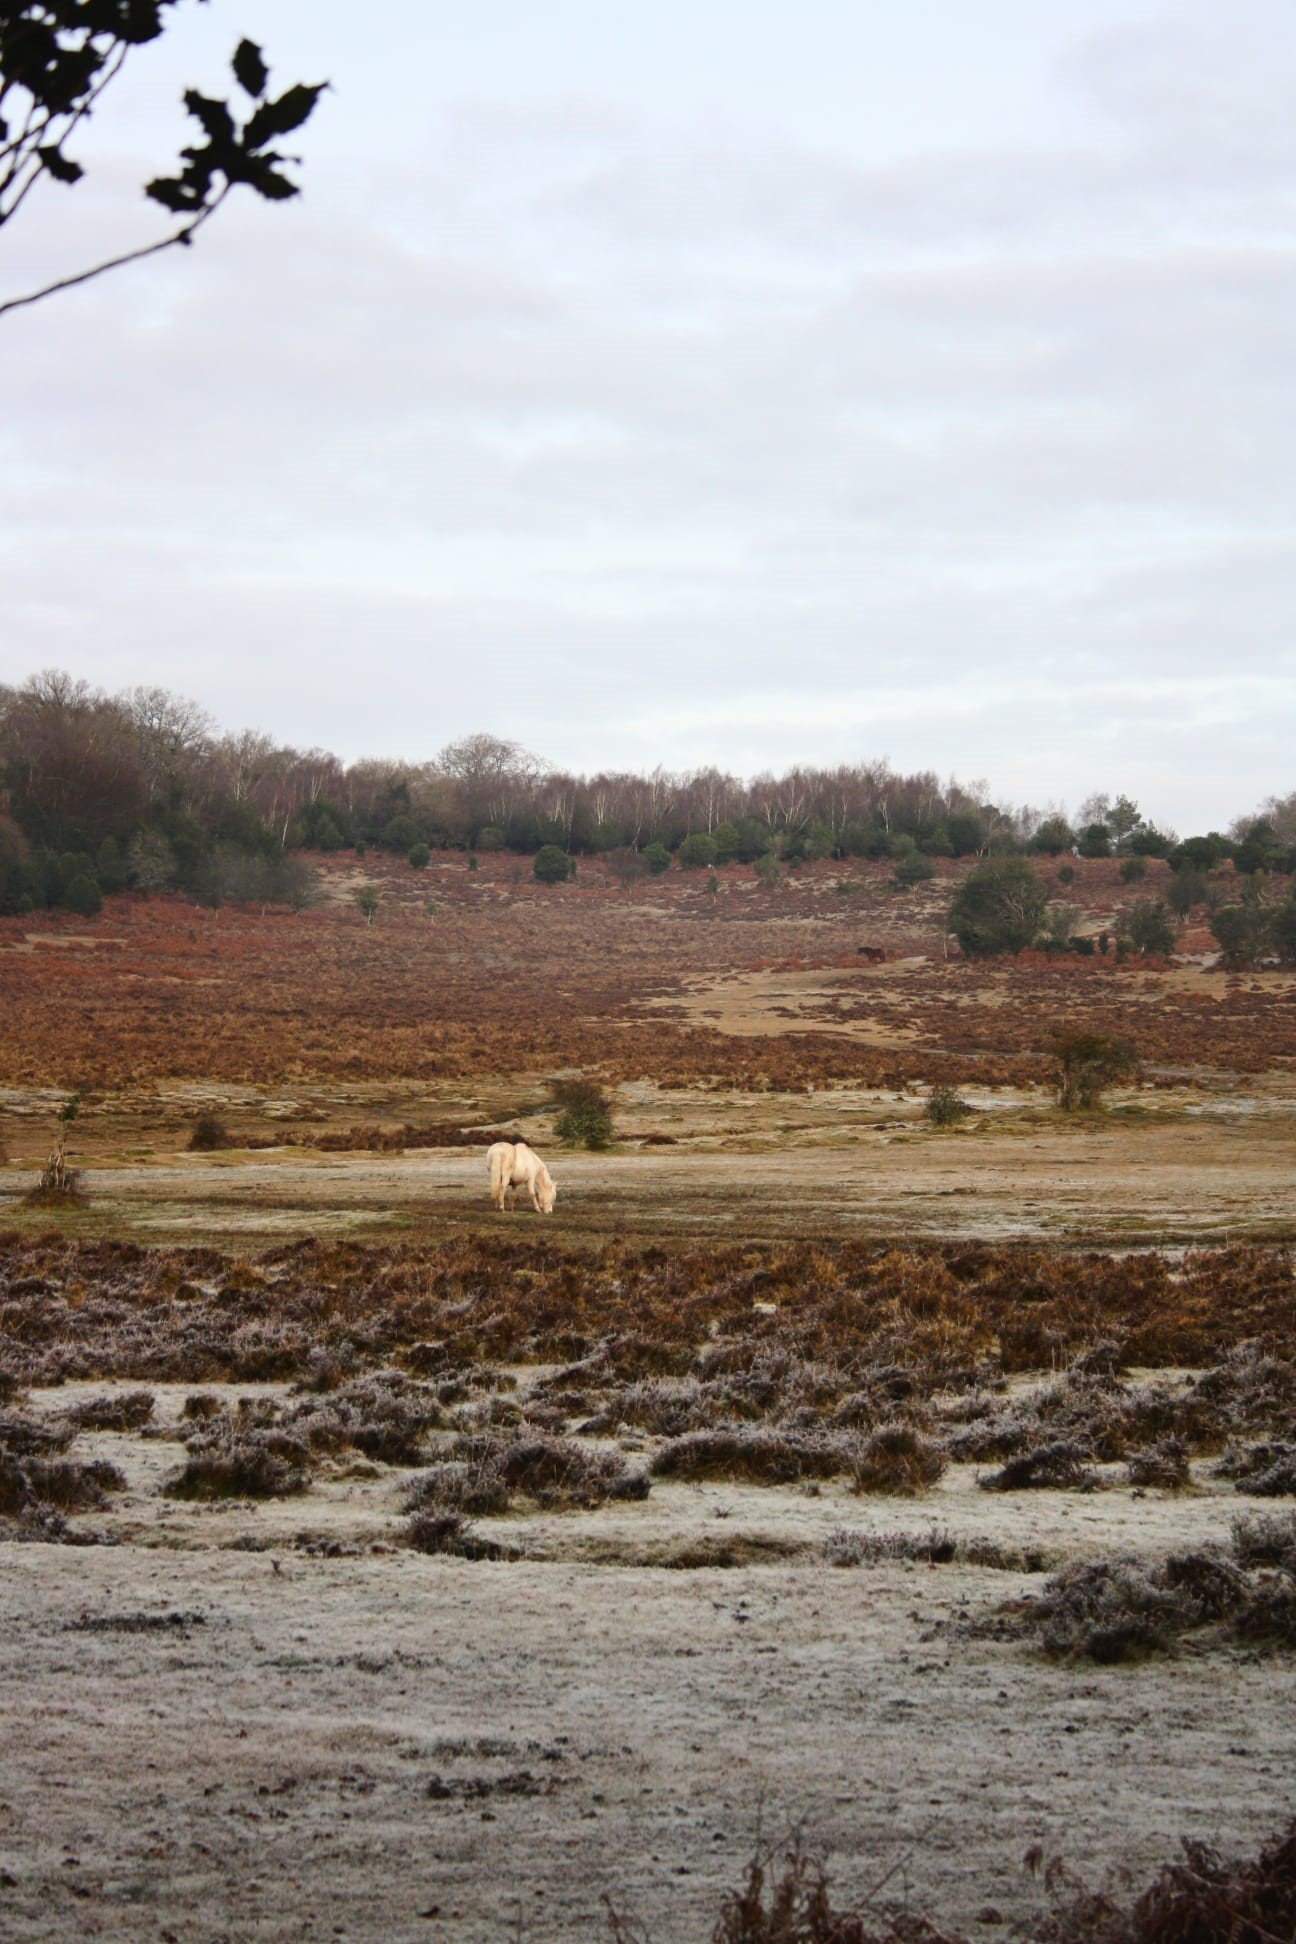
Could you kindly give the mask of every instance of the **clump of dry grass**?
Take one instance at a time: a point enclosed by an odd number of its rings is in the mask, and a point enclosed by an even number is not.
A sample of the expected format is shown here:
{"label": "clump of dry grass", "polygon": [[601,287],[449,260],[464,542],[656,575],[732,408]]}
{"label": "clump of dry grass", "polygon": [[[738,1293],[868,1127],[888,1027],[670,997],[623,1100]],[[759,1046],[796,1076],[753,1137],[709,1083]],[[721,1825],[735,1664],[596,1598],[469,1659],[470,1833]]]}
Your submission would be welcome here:
{"label": "clump of dry grass", "polygon": [[83,1186],[82,1171],[64,1165],[58,1178],[53,1178],[48,1167],[41,1175],[34,1186],[23,1195],[22,1203],[25,1207],[52,1210],[88,1207],[89,1197]]}
{"label": "clump of dry grass", "polygon": [[850,1468],[852,1487],[857,1493],[884,1493],[898,1495],[913,1495],[930,1488],[940,1477],[949,1463],[940,1448],[909,1422],[894,1421],[881,1426],[859,1443],[853,1453]]}

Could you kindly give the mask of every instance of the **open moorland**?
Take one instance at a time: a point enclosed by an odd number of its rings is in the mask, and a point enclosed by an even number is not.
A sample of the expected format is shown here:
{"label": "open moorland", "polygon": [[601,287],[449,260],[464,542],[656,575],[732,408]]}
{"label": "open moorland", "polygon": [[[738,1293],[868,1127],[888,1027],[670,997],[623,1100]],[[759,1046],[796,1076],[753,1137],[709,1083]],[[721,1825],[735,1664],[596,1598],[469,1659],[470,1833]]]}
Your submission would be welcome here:
{"label": "open moorland", "polygon": [[[0,919],[0,1581],[0,1934],[28,1937],[705,1938],[775,1937],[734,1901],[754,1853],[800,1827],[857,1926],[783,1933],[810,1938],[1206,1938],[1206,1908],[1250,1939],[1293,1935],[1292,1856],[1232,1873],[1201,1851],[1138,1903],[1184,1838],[1252,1859],[1292,1818],[1296,1627],[1296,973],[1220,971],[1208,932],[1186,932],[1171,962],[1065,952],[972,964],[950,954],[943,919],[956,866],[902,894],[883,865],[808,863],[771,890],[740,868],[618,883],[593,863],[557,887],[499,855],[436,855],[426,870],[334,857],[312,909],[202,908],[174,896],[111,898],[93,919],[52,912]],[[1095,1113],[1062,1114],[1052,1092],[1051,1036],[1077,1026],[1130,1039],[1142,1065]],[[559,1181],[553,1217],[489,1208],[483,1148],[499,1134],[533,1140]],[[601,1153],[560,1144],[550,1083],[578,1071],[610,1094],[616,1135]],[[1096,936],[1168,866],[1130,888],[1113,860],[1078,860],[1067,895]],[[64,1099],[82,1090],[68,1145],[84,1198],[56,1208],[30,1202]],[[933,1087],[955,1087],[971,1111],[941,1127],[926,1112]],[[364,878],[381,892],[371,925],[354,902]],[[1178,1897],[1180,1930],[1153,1926]]]}

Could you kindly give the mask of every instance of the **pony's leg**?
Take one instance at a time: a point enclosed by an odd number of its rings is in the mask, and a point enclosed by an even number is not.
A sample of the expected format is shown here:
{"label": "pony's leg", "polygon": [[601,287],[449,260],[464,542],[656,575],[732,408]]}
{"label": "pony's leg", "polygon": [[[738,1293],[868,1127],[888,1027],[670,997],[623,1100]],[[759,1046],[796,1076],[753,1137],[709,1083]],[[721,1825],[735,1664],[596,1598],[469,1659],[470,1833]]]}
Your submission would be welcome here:
{"label": "pony's leg", "polygon": [[541,1205],[538,1197],[536,1183],[533,1178],[528,1184],[529,1195],[532,1208],[534,1212],[541,1213]]}

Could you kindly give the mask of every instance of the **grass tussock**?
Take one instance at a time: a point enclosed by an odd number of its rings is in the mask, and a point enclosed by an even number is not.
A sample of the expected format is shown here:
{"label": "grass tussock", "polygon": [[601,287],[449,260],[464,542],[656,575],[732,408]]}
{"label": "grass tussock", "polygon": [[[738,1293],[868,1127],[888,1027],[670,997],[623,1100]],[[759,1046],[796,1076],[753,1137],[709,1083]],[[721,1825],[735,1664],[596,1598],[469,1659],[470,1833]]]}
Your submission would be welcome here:
{"label": "grass tussock", "polygon": [[940,1447],[909,1422],[895,1421],[881,1426],[862,1441],[853,1453],[850,1469],[852,1487],[855,1492],[911,1496],[926,1490],[936,1483],[947,1467],[948,1461]]}

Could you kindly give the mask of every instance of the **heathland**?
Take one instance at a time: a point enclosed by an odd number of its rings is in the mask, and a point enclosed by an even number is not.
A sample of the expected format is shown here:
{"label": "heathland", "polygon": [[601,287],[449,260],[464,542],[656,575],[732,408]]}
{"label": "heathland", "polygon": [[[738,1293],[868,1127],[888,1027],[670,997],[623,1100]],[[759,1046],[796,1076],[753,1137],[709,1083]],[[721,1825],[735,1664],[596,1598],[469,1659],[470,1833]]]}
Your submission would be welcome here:
{"label": "heathland", "polygon": [[[966,958],[949,939],[949,905],[977,861],[935,855],[930,876],[862,856],[635,872],[609,854],[550,884],[509,851],[323,853],[302,909],[139,890],[0,920],[0,1546],[6,1670],[0,1697],[0,1928],[23,1936],[708,1937],[990,1937],[1014,1921],[1038,1938],[1205,1936],[1222,1909],[1247,1938],[1292,1934],[1291,1845],[1232,1868],[1197,1850],[1170,1876],[1180,1837],[1255,1859],[1290,1817],[1296,1629],[1296,971],[1223,962],[1204,901],[1164,950],[1125,944],[1136,905],[1170,904],[1171,861],[1031,853],[1028,868],[1067,924],[1020,953]],[[554,1215],[490,1210],[483,1148],[498,1135],[531,1140],[559,1181]],[[1085,1111],[1058,1105],[1058,1049],[1098,1043],[1133,1053]],[[778,1933],[746,1871],[764,1843],[803,1928]],[[582,1087],[611,1113],[607,1144],[586,1148],[560,1122]],[[63,1196],[33,1193],[56,1137],[77,1180]],[[1242,902],[1234,863],[1215,863],[1217,903]],[[784,1857],[796,1829],[832,1879]]]}

